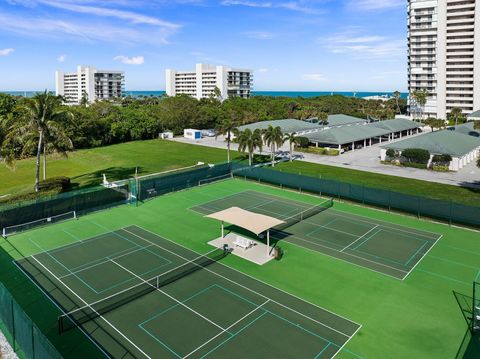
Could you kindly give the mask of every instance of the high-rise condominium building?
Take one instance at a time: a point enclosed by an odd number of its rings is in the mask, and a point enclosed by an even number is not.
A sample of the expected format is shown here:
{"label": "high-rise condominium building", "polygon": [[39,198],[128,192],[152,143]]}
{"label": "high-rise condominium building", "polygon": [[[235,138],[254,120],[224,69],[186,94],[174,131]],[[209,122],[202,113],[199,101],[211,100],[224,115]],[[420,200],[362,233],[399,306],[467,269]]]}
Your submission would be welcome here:
{"label": "high-rise condominium building", "polygon": [[236,97],[249,98],[251,94],[253,82],[253,74],[251,70],[243,69],[237,69],[224,66],[215,66],[203,64],[197,64],[195,70],[189,71],[178,71],[170,69],[166,69],[166,91],[167,95],[172,96],[179,94],[186,94],[198,99],[210,97],[215,93],[215,88],[218,88],[221,98],[226,99],[230,97]]}
{"label": "high-rise condominium building", "polygon": [[93,67],[88,67],[78,66],[76,72],[66,73],[62,71],[56,71],[56,94],[64,96],[67,104],[79,104],[85,96],[89,103],[99,100],[121,97],[124,93],[125,77],[123,71],[103,70],[98,70]]}
{"label": "high-rise condominium building", "polygon": [[445,119],[453,108],[460,108],[465,115],[480,109],[480,1],[476,0],[409,0],[408,4],[409,82],[409,93],[419,90],[427,90],[429,94],[427,103],[424,109],[424,117],[430,116]]}

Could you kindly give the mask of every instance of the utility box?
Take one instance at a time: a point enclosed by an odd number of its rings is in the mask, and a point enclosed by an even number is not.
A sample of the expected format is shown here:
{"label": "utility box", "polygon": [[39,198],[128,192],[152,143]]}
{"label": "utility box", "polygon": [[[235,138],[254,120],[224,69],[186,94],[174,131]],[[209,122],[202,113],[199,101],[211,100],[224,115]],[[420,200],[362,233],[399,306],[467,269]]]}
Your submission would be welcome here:
{"label": "utility box", "polygon": [[163,133],[159,133],[159,138],[162,139],[172,139],[174,136],[173,132],[161,132]]}
{"label": "utility box", "polygon": [[184,138],[196,140],[200,140],[202,138],[202,134],[200,130],[192,129],[185,129],[184,132]]}

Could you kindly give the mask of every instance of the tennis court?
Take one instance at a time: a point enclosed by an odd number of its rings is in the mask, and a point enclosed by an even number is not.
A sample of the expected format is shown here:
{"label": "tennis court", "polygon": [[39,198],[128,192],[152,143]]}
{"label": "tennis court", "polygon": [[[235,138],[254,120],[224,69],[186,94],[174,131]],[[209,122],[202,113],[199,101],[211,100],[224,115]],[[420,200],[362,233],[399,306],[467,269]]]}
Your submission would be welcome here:
{"label": "tennis court", "polygon": [[325,200],[315,206],[302,202],[287,199],[251,190],[247,190],[196,206],[190,209],[202,214],[208,214],[234,206],[278,218],[287,223],[273,232],[272,238],[278,241],[283,240],[381,273],[403,280],[411,273],[416,266],[441,237],[441,235],[340,211],[333,209],[333,200]]}
{"label": "tennis court", "polygon": [[180,358],[219,357],[239,358],[252,357],[284,357],[333,358],[360,328],[358,324],[277,289],[222,264],[228,252],[217,250],[201,255],[162,237],[136,226],[131,226],[58,248],[32,255],[16,262],[20,269],[34,281],[65,313],[59,319],[59,330],[62,334],[77,327],[87,335],[110,357],[133,358],[157,358],[176,357]]}

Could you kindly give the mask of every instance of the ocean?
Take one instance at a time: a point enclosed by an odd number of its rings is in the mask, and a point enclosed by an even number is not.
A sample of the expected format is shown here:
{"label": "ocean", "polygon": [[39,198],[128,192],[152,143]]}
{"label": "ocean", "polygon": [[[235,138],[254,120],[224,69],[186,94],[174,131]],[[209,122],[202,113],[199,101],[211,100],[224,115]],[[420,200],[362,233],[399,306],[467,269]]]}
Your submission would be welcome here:
{"label": "ocean", "polygon": [[[356,97],[360,98],[372,96],[392,96],[392,92],[347,92],[325,91],[320,91],[316,92],[310,91],[253,91],[253,96],[263,96],[284,97],[295,98],[299,97],[308,98],[321,96],[340,95],[348,97]],[[135,97],[144,96],[160,96],[166,93],[164,91],[125,91],[125,94]],[[1,92],[17,96],[32,97],[37,91],[0,91]],[[401,97],[405,99],[408,97],[408,93],[402,93]]]}

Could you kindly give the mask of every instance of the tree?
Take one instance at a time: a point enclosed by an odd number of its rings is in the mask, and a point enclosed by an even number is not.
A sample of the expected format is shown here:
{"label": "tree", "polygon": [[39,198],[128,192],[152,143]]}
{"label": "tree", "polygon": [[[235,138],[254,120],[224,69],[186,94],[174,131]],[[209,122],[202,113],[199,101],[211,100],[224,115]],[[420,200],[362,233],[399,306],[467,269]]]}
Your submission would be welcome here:
{"label": "tree", "polygon": [[275,165],[275,158],[276,150],[277,148],[282,146],[284,142],[284,139],[283,134],[280,127],[279,126],[275,127],[274,127],[270,125],[264,132],[264,138],[266,145],[270,147],[271,151],[272,165],[273,168]]}
{"label": "tree", "polygon": [[88,106],[89,102],[89,99],[88,94],[85,90],[82,92],[82,96],[80,100],[80,105],[85,107]]}
{"label": "tree", "polygon": [[290,133],[286,134],[283,141],[285,142],[287,141],[289,142],[290,150],[290,162],[292,162],[293,158],[293,153],[294,145],[299,143],[299,137],[297,137],[295,132]]}
{"label": "tree", "polygon": [[459,123],[463,123],[466,121],[466,117],[463,114],[462,109],[455,107],[456,108],[452,108],[452,109],[448,116],[449,122],[452,124],[458,125]]}
{"label": "tree", "polygon": [[[35,191],[38,192],[40,179],[40,163],[42,152],[45,156],[44,148],[50,147],[58,150],[63,149],[66,142],[68,142],[64,130],[65,123],[69,121],[72,114],[61,106],[61,98],[46,92],[36,94],[33,98],[26,100],[24,104],[19,109],[20,116],[11,124],[5,137],[4,147],[17,141],[22,144],[21,153],[23,156],[30,154],[34,147],[36,148],[36,162]],[[12,164],[15,159],[10,156],[4,160],[8,163]]]}
{"label": "tree", "polygon": [[422,120],[424,114],[425,106],[427,102],[429,94],[427,90],[423,89],[424,90],[418,90],[413,92],[412,97],[415,102],[419,106],[421,116],[420,117]]}
{"label": "tree", "polygon": [[398,91],[394,91],[393,94],[394,100],[395,98],[396,108],[396,113],[398,114],[402,113],[401,112],[399,101],[401,97],[401,93]]}
{"label": "tree", "polygon": [[444,127],[445,125],[445,121],[441,119],[438,119],[430,117],[423,122],[428,126],[431,127],[433,133],[434,129],[440,129]]}
{"label": "tree", "polygon": [[412,163],[427,164],[430,158],[430,154],[428,150],[420,149],[416,148],[412,148],[410,149],[406,149],[402,152],[402,156],[408,160],[408,162]]}
{"label": "tree", "polygon": [[255,149],[262,150],[263,143],[261,131],[257,129],[252,132],[251,130],[247,128],[243,131],[238,131],[238,129],[235,130],[235,134],[236,138],[235,140],[239,146],[238,148],[240,153],[248,153],[249,162],[249,166],[251,166],[253,161],[253,156]]}
{"label": "tree", "polygon": [[231,143],[232,139],[232,135],[237,126],[236,125],[231,119],[227,118],[228,119],[224,119],[217,127],[216,130],[216,136],[223,135],[225,136],[225,139],[227,143],[227,162],[231,162],[230,151]]}

